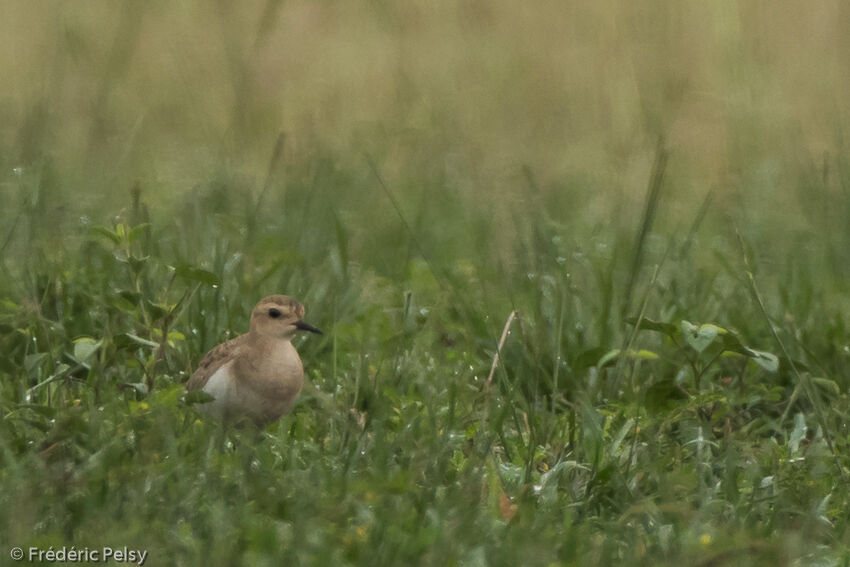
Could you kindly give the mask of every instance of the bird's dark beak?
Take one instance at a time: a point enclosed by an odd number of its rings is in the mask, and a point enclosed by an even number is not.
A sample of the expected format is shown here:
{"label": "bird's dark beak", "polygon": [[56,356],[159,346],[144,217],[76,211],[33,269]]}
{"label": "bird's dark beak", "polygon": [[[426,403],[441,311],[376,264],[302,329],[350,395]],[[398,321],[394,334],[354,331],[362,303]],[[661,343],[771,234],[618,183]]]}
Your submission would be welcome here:
{"label": "bird's dark beak", "polygon": [[301,320],[297,320],[294,325],[297,329],[311,332],[317,334],[324,334],[320,330],[305,322]]}

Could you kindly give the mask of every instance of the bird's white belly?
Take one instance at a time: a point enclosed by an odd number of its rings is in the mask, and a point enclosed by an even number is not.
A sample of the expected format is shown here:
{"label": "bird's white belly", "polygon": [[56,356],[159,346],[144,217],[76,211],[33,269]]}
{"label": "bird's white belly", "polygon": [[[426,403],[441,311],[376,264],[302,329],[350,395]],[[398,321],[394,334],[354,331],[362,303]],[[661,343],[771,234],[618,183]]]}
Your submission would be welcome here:
{"label": "bird's white belly", "polygon": [[231,368],[233,361],[223,365],[211,376],[203,387],[203,391],[215,399],[211,401],[197,406],[203,411],[219,418],[225,417],[226,411],[229,406],[236,404],[236,393],[233,387],[233,380]]}
{"label": "bird's white belly", "polygon": [[207,403],[197,406],[203,411],[220,419],[237,421],[243,418],[249,418],[261,424],[265,422],[272,421],[291,410],[295,397],[300,389],[300,379],[295,387],[277,389],[273,392],[259,390],[244,381],[238,380],[234,374],[232,361],[219,368],[208,380],[202,390],[215,399]]}

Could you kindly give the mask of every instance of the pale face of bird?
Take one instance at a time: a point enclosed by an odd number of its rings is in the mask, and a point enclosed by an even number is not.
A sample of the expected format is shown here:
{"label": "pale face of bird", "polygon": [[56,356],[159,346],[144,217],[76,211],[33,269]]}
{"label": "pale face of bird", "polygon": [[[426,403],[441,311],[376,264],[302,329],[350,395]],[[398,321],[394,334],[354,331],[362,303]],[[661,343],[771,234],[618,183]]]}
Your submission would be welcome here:
{"label": "pale face of bird", "polygon": [[278,339],[291,340],[299,330],[322,334],[318,329],[303,321],[305,310],[304,306],[288,296],[282,295],[272,295],[261,300],[252,311],[251,320],[251,332],[259,335]]}

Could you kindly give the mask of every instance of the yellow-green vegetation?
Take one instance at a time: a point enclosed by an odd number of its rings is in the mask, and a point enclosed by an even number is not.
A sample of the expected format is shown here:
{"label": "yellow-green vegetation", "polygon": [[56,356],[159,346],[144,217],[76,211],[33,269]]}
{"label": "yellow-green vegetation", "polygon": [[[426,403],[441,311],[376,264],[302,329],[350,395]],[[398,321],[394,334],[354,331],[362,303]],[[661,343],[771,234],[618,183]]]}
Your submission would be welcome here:
{"label": "yellow-green vegetation", "polygon": [[[845,142],[850,120],[850,6],[839,2],[463,2],[157,1],[147,2],[2,2],[0,16],[0,537],[4,563],[12,548],[147,549],[147,565],[842,565],[850,561],[849,486],[850,163]],[[270,292],[296,296],[325,335],[298,342],[310,384],[290,415],[261,431],[229,430],[202,418],[182,386],[207,348],[246,329],[252,305]]]}

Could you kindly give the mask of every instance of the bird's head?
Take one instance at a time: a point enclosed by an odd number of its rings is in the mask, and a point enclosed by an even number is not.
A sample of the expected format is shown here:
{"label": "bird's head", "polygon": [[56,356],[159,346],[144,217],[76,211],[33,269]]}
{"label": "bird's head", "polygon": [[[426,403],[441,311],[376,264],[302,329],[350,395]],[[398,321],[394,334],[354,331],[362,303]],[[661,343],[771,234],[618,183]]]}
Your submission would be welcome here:
{"label": "bird's head", "polygon": [[297,331],[301,330],[321,334],[320,330],[303,321],[305,310],[304,306],[286,295],[271,295],[262,299],[253,309],[251,317],[251,332],[275,338],[291,340]]}

